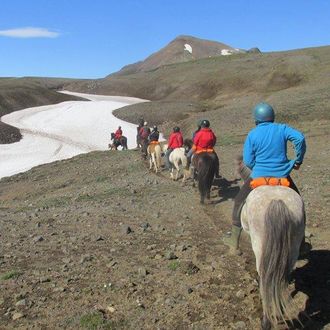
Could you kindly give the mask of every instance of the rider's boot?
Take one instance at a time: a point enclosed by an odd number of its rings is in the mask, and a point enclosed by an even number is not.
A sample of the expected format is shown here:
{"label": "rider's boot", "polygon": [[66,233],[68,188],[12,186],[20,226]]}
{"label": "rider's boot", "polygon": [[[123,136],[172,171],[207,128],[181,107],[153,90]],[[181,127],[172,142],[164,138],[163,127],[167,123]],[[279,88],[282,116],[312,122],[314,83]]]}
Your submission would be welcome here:
{"label": "rider's boot", "polygon": [[223,238],[223,239],[224,244],[230,247],[230,251],[233,253],[240,254],[239,246],[239,242],[242,230],[242,228],[234,225],[232,225],[231,233],[230,236],[226,237]]}

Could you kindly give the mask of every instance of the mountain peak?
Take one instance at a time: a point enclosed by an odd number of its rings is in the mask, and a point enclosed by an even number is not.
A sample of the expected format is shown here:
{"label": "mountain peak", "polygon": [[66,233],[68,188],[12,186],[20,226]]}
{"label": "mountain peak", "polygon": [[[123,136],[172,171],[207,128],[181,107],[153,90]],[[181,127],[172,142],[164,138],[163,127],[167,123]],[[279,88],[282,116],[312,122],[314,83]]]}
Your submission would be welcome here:
{"label": "mountain peak", "polygon": [[132,74],[132,73],[149,71],[165,65],[184,62],[204,58],[226,55],[230,55],[234,53],[238,53],[242,51],[231,46],[219,42],[202,39],[188,35],[179,35],[163,48],[148,57],[144,60],[136,63],[125,66],[120,71],[114,74],[121,75]]}

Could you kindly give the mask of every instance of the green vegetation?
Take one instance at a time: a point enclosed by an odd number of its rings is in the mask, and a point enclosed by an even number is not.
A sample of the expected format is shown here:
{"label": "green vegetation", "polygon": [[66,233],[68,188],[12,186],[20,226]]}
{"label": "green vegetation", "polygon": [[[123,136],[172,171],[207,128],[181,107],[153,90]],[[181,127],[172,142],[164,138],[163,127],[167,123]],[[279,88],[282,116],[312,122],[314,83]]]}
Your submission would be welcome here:
{"label": "green vegetation", "polygon": [[85,329],[92,330],[100,330],[98,329],[107,330],[122,329],[126,329],[126,322],[122,320],[118,321],[109,320],[105,319],[103,314],[96,312],[94,312],[86,314],[80,318],[80,326]]}
{"label": "green vegetation", "polygon": [[171,262],[170,262],[168,266],[169,269],[173,271],[175,271],[179,268],[180,264],[180,262],[176,260]]}
{"label": "green vegetation", "polygon": [[18,278],[21,274],[22,276],[22,272],[20,272],[16,270],[11,270],[13,271],[10,271],[6,273],[1,276],[1,280],[5,280],[14,279]]}

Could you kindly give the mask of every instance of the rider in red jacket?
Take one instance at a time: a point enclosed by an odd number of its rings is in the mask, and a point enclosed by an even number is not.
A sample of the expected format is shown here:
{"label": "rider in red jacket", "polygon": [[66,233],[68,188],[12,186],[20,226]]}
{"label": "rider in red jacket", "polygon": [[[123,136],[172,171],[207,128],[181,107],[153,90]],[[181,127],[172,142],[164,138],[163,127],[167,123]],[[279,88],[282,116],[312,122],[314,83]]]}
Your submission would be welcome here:
{"label": "rider in red jacket", "polygon": [[169,138],[168,148],[172,149],[179,148],[183,146],[183,138],[182,134],[179,129],[179,127],[175,127],[173,133],[172,132]]}
{"label": "rider in red jacket", "polygon": [[115,138],[116,140],[120,140],[121,136],[122,138],[123,133],[121,127],[122,126],[119,126],[115,133]]}
{"label": "rider in red jacket", "polygon": [[193,140],[195,147],[196,145],[196,149],[195,153],[204,152],[202,151],[210,152],[214,152],[213,148],[216,143],[216,137],[213,131],[208,127],[202,127],[196,134]]}
{"label": "rider in red jacket", "polygon": [[[202,120],[201,123],[201,128],[195,135],[193,139],[193,143],[192,152],[196,154],[198,154],[202,152],[214,153],[216,157],[217,165],[215,176],[216,178],[220,178],[219,169],[219,160],[214,148],[217,139],[214,133],[210,128],[210,122],[207,120]],[[191,153],[188,153],[188,155],[191,156]]]}
{"label": "rider in red jacket", "polygon": [[171,170],[172,166],[169,160],[170,155],[171,153],[174,149],[183,147],[183,137],[179,127],[174,127],[172,132],[169,138],[168,148],[165,155],[165,165],[166,169]]}

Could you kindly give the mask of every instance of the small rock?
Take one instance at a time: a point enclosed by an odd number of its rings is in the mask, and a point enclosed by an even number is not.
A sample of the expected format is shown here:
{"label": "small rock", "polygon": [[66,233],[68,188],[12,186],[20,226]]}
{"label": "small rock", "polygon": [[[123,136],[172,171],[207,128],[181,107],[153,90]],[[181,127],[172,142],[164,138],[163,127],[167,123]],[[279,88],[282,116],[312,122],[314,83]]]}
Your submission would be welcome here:
{"label": "small rock", "polygon": [[138,273],[140,277],[145,277],[150,273],[145,269],[147,268],[141,267],[138,269]]}
{"label": "small rock", "polygon": [[149,229],[151,227],[150,224],[146,222],[146,223],[141,224],[141,227],[143,231],[145,231]]}
{"label": "small rock", "polygon": [[39,280],[40,283],[44,283],[52,281],[47,277],[41,277]]}
{"label": "small rock", "polygon": [[114,313],[116,310],[113,306],[109,306],[105,309],[110,313]]}
{"label": "small rock", "polygon": [[65,292],[66,290],[66,288],[62,287],[56,287],[56,289],[55,287],[53,291],[56,292]]}
{"label": "small rock", "polygon": [[26,304],[26,299],[22,299],[18,301],[17,301],[15,305],[18,306],[26,306],[27,302]]}
{"label": "small rock", "polygon": [[190,275],[196,274],[200,269],[194,264],[190,261],[188,262],[186,262],[182,263],[182,267],[181,268],[185,274]]}
{"label": "small rock", "polygon": [[99,236],[96,238],[96,241],[102,241],[105,239],[103,237]]}
{"label": "small rock", "polygon": [[128,225],[123,225],[122,227],[122,231],[124,234],[128,234],[132,233],[132,231],[131,227],[127,226]]}
{"label": "small rock", "polygon": [[91,255],[87,254],[87,255],[82,256],[80,260],[80,264],[87,262],[92,261],[93,257]]}
{"label": "small rock", "polygon": [[188,294],[190,294],[194,291],[193,290],[192,288],[188,288],[187,292],[188,290]]}
{"label": "small rock", "polygon": [[238,330],[242,329],[243,330],[247,329],[246,323],[242,321],[237,321],[239,322],[236,322],[233,326],[234,329]]}
{"label": "small rock", "polygon": [[148,251],[153,250],[156,248],[156,244],[150,244],[152,245],[148,245],[146,248]]}
{"label": "small rock", "polygon": [[13,321],[20,319],[24,317],[24,314],[19,312],[15,312],[14,314],[13,312],[12,319],[13,320],[15,320]]}
{"label": "small rock", "polygon": [[243,290],[239,290],[236,294],[236,297],[240,299],[243,299],[246,295],[244,291]]}
{"label": "small rock", "polygon": [[160,254],[156,254],[154,258],[154,259],[158,260],[162,259],[162,255]]}
{"label": "small rock", "polygon": [[37,236],[33,238],[33,242],[35,243],[43,241],[45,239],[41,236]]}
{"label": "small rock", "polygon": [[167,251],[165,254],[165,258],[168,260],[174,260],[178,258],[173,251]]}

